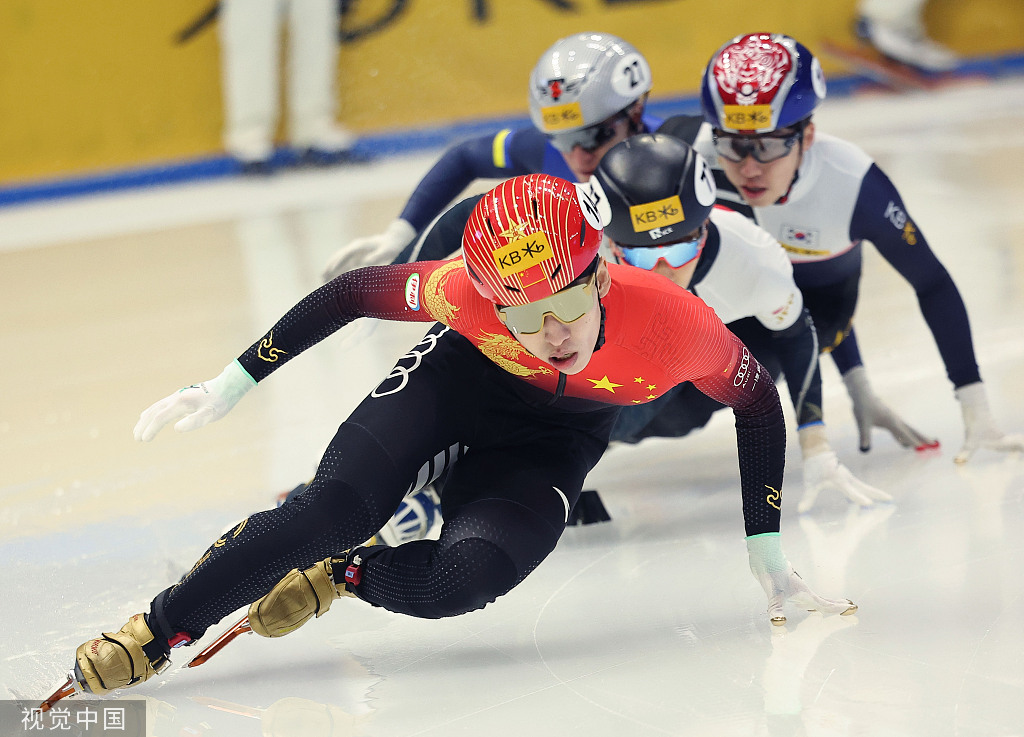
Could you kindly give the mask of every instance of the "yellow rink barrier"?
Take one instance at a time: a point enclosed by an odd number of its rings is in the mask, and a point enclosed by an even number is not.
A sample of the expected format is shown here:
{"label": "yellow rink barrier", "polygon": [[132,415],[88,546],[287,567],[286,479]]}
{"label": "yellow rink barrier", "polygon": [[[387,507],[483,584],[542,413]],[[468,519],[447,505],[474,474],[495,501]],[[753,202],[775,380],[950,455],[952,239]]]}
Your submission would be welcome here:
{"label": "yellow rink barrier", "polygon": [[[706,0],[348,0],[340,28],[345,36],[339,62],[340,120],[354,131],[366,134],[525,114],[527,77],[539,54],[560,36],[586,30],[608,31],[628,39],[648,57],[654,74],[653,100],[695,94],[704,63],[719,45],[735,34],[763,30],[787,32],[815,51],[823,39],[852,43],[855,0],[829,0],[777,3],[752,0],[713,2]],[[137,0],[5,0],[0,5],[0,186],[220,155],[222,115],[218,44],[212,0],[141,2]],[[1004,53],[1022,48],[1024,4],[1010,0],[931,0],[927,18],[931,35],[963,55]],[[175,35],[191,26],[192,36],[180,43]],[[826,74],[838,71],[823,57]]]}

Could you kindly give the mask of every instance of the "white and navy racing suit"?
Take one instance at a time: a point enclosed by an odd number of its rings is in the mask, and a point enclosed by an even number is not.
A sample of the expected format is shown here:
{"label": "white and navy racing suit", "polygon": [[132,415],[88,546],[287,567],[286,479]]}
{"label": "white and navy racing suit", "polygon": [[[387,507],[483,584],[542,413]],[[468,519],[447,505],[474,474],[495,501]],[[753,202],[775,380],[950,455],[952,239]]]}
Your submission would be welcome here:
{"label": "white and navy racing suit", "polygon": [[690,143],[706,157],[715,172],[719,202],[747,216],[774,236],[788,252],[795,278],[816,326],[822,350],[830,350],[841,374],[862,364],[851,323],[857,300],[864,241],[870,241],[884,259],[914,287],[921,312],[932,333],[950,380],[956,388],[980,381],[967,312],[958,289],[910,215],[897,189],[873,160],[856,145],[818,131],[811,147],[805,152],[794,183],[788,195],[772,206],[750,208],[718,167],[709,125],[692,116],[678,116],[667,119],[658,131],[675,135]]}

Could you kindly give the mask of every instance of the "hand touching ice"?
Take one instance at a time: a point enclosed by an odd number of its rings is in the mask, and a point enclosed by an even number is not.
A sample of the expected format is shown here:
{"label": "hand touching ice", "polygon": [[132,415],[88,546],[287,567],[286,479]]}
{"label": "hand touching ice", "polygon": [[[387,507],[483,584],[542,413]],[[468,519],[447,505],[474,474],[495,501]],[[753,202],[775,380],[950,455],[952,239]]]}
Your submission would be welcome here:
{"label": "hand touching ice", "polygon": [[889,431],[900,445],[917,450],[925,450],[939,447],[938,439],[928,437],[912,427],[902,419],[875,394],[868,381],[866,371],[863,366],[857,366],[842,376],[852,402],[854,415],[859,429],[860,451],[865,452],[870,451],[872,428],[877,427]]}
{"label": "hand touching ice", "polygon": [[863,507],[871,506],[876,502],[888,502],[893,500],[889,494],[858,479],[846,466],[842,464],[828,442],[824,425],[818,424],[800,428],[798,434],[803,457],[804,493],[798,505],[798,512],[803,513],[811,509],[822,491],[837,490],[853,503]]}
{"label": "hand touching ice", "polygon": [[1024,434],[1004,434],[997,425],[990,410],[983,383],[978,382],[960,387],[955,393],[961,405],[965,431],[965,442],[953,460],[959,464],[966,463],[978,449],[983,448],[1000,452],[1024,452]]}
{"label": "hand touching ice", "polygon": [[789,563],[782,551],[779,533],[767,533],[746,538],[750,568],[768,597],[769,604],[767,611],[772,625],[780,626],[786,623],[784,604],[790,602],[804,609],[825,614],[852,615],[859,608],[848,599],[828,599],[813,592]]}

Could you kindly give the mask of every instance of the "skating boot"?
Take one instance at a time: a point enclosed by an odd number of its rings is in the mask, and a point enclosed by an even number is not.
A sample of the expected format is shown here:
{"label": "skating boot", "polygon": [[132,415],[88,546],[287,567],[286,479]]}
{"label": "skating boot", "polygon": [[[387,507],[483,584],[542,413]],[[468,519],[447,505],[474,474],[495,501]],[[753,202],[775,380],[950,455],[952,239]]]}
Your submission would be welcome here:
{"label": "skating boot", "polygon": [[334,600],[343,597],[356,597],[346,586],[358,584],[361,576],[361,547],[340,557],[327,558],[302,571],[294,569],[284,576],[268,594],[250,605],[248,613],[248,624],[252,631],[263,637],[281,637],[297,629],[314,616],[319,617],[328,611]]}
{"label": "skating boot", "polygon": [[604,505],[597,490],[583,490],[567,518],[566,526],[582,526],[611,521],[611,517]]}
{"label": "skating boot", "polygon": [[378,540],[387,545],[394,547],[410,541],[426,538],[440,513],[440,499],[432,484],[428,486],[405,497],[390,520],[377,534]]}
{"label": "skating boot", "polygon": [[117,633],[105,633],[99,638],[91,640],[77,647],[74,674],[75,678],[84,690],[93,694],[103,694],[140,683],[163,671],[170,664],[169,655],[170,645],[154,636],[143,613],[134,615]]}

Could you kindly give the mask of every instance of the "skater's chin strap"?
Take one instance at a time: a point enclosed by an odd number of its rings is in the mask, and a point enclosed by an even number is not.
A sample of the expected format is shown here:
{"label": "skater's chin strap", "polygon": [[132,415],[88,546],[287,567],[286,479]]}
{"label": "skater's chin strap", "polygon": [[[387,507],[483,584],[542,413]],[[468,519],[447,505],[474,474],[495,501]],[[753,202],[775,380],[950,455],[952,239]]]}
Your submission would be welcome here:
{"label": "skater's chin strap", "polygon": [[791,193],[799,177],[799,164],[788,189],[774,204],[779,205],[786,204]]}
{"label": "skater's chin strap", "polygon": [[800,171],[803,161],[804,151],[803,146],[805,129],[810,121],[810,117],[799,123],[799,135],[798,142],[800,157],[800,161],[795,169],[793,178],[789,186],[786,191],[774,204],[779,205],[786,203],[799,178]]}

